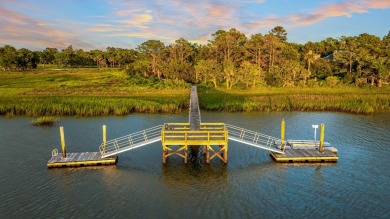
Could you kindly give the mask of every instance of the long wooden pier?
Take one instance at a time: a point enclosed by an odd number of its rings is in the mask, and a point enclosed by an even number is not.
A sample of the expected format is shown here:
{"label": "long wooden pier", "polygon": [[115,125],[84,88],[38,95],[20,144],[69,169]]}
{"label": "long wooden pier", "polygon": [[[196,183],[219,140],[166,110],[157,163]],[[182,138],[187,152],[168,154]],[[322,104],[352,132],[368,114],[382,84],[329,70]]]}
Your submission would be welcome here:
{"label": "long wooden pier", "polygon": [[197,87],[196,86],[192,86],[191,88],[190,101],[189,120],[190,126],[190,130],[194,131],[195,130],[199,130],[200,128],[201,118],[199,106],[197,91]]}

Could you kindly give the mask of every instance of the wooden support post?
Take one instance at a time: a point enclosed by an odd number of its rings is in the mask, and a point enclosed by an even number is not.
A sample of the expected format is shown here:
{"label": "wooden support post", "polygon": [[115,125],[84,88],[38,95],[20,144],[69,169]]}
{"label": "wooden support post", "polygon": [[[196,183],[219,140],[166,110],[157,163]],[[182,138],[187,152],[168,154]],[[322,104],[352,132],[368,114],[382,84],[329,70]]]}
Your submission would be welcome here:
{"label": "wooden support post", "polygon": [[281,123],[281,150],[284,151],[285,151],[285,123],[284,118]]}
{"label": "wooden support post", "polygon": [[325,126],[323,122],[321,125],[320,135],[320,139],[319,152],[322,153],[323,153],[323,149],[324,137]]}
{"label": "wooden support post", "polygon": [[167,151],[163,145],[162,157],[162,161],[165,165],[166,161]]}
{"label": "wooden support post", "polygon": [[209,149],[210,145],[207,145],[206,148],[207,148],[206,151],[206,163],[209,164],[210,162],[210,147]]}
{"label": "wooden support post", "polygon": [[66,158],[66,149],[65,145],[64,132],[62,125],[60,128],[60,137],[61,141],[62,153],[62,157],[65,158]]}
{"label": "wooden support post", "polygon": [[228,144],[226,144],[225,149],[225,151],[223,155],[224,155],[224,163],[227,164],[228,160]]}
{"label": "wooden support post", "polygon": [[188,160],[188,146],[186,146],[184,150],[184,163],[187,164]]}
{"label": "wooden support post", "polygon": [[106,125],[103,125],[102,129],[103,143],[103,153],[106,153],[106,141],[107,143],[106,134]]}

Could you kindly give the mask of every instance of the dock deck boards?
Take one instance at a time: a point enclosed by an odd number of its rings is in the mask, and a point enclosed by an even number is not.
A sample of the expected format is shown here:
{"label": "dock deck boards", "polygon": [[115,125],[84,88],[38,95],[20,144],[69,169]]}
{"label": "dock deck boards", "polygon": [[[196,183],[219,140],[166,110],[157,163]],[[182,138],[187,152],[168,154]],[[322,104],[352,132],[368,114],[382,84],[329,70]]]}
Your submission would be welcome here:
{"label": "dock deck boards", "polygon": [[196,86],[192,86],[191,88],[190,101],[190,109],[189,116],[190,130],[199,130],[200,128],[201,117],[200,114],[198,98],[197,92],[197,88]]}
{"label": "dock deck boards", "polygon": [[290,150],[285,150],[284,154],[275,153],[270,151],[270,155],[274,158],[275,161],[280,162],[285,162],[289,163],[300,162],[310,163],[315,162],[337,162],[339,156],[331,151],[325,149],[323,153],[321,153],[317,150],[313,149],[288,149]]}
{"label": "dock deck boards", "polygon": [[106,158],[101,158],[101,156],[100,152],[84,152],[80,153],[66,153],[67,157],[63,158],[61,153],[58,153],[58,155],[54,156],[48,161],[47,165],[49,168],[56,167],[75,167],[79,166],[98,165],[111,165],[116,164],[117,160],[117,156],[113,156]]}

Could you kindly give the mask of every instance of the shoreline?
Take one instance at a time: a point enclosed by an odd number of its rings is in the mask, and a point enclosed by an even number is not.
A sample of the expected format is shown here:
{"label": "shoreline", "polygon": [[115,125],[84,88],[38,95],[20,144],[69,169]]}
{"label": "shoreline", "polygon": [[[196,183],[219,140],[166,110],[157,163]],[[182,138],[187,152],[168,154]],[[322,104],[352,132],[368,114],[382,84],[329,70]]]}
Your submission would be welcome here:
{"label": "shoreline", "polygon": [[[123,116],[135,113],[149,113],[153,114],[164,113],[178,113],[188,110],[189,101],[184,98],[175,102],[171,102],[168,100],[151,100],[146,98],[118,97],[74,97],[70,96],[58,97],[36,97],[23,97],[21,102],[13,99],[6,100],[0,97],[1,102],[0,107],[0,116],[4,117],[25,116],[79,116],[84,117],[107,116]],[[202,95],[199,96],[201,110],[211,111],[232,112],[338,112],[368,115],[376,113],[386,112],[390,112],[390,107],[383,104],[390,101],[388,95],[380,96],[374,95],[349,97],[312,95],[299,95],[283,96],[279,95],[269,96],[253,96],[245,98],[228,98],[225,94],[224,99],[214,95],[210,98],[206,98]]]}

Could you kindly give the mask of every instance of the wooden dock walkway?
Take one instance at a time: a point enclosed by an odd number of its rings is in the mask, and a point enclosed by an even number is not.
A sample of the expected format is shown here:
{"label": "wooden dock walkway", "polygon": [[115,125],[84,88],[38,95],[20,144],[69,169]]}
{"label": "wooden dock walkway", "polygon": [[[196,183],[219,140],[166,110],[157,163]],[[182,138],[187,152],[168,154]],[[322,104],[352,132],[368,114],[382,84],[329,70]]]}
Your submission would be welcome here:
{"label": "wooden dock walkway", "polygon": [[192,86],[191,88],[190,101],[190,109],[189,116],[190,130],[194,131],[195,130],[199,130],[200,128],[201,119],[199,105],[197,92],[197,88],[196,86]]}
{"label": "wooden dock walkway", "polygon": [[57,167],[77,167],[99,165],[113,165],[117,163],[117,156],[113,156],[106,158],[101,158],[101,156],[100,152],[83,152],[81,153],[66,153],[66,158],[62,158],[62,153],[59,153],[51,158],[48,162],[46,166],[50,168]]}
{"label": "wooden dock walkway", "polygon": [[271,158],[272,156],[274,160],[278,162],[287,163],[305,163],[326,162],[337,162],[338,160],[338,155],[333,152],[329,150],[324,150],[322,154],[318,150],[314,149],[287,149],[284,154],[277,153],[273,152],[270,152]]}

